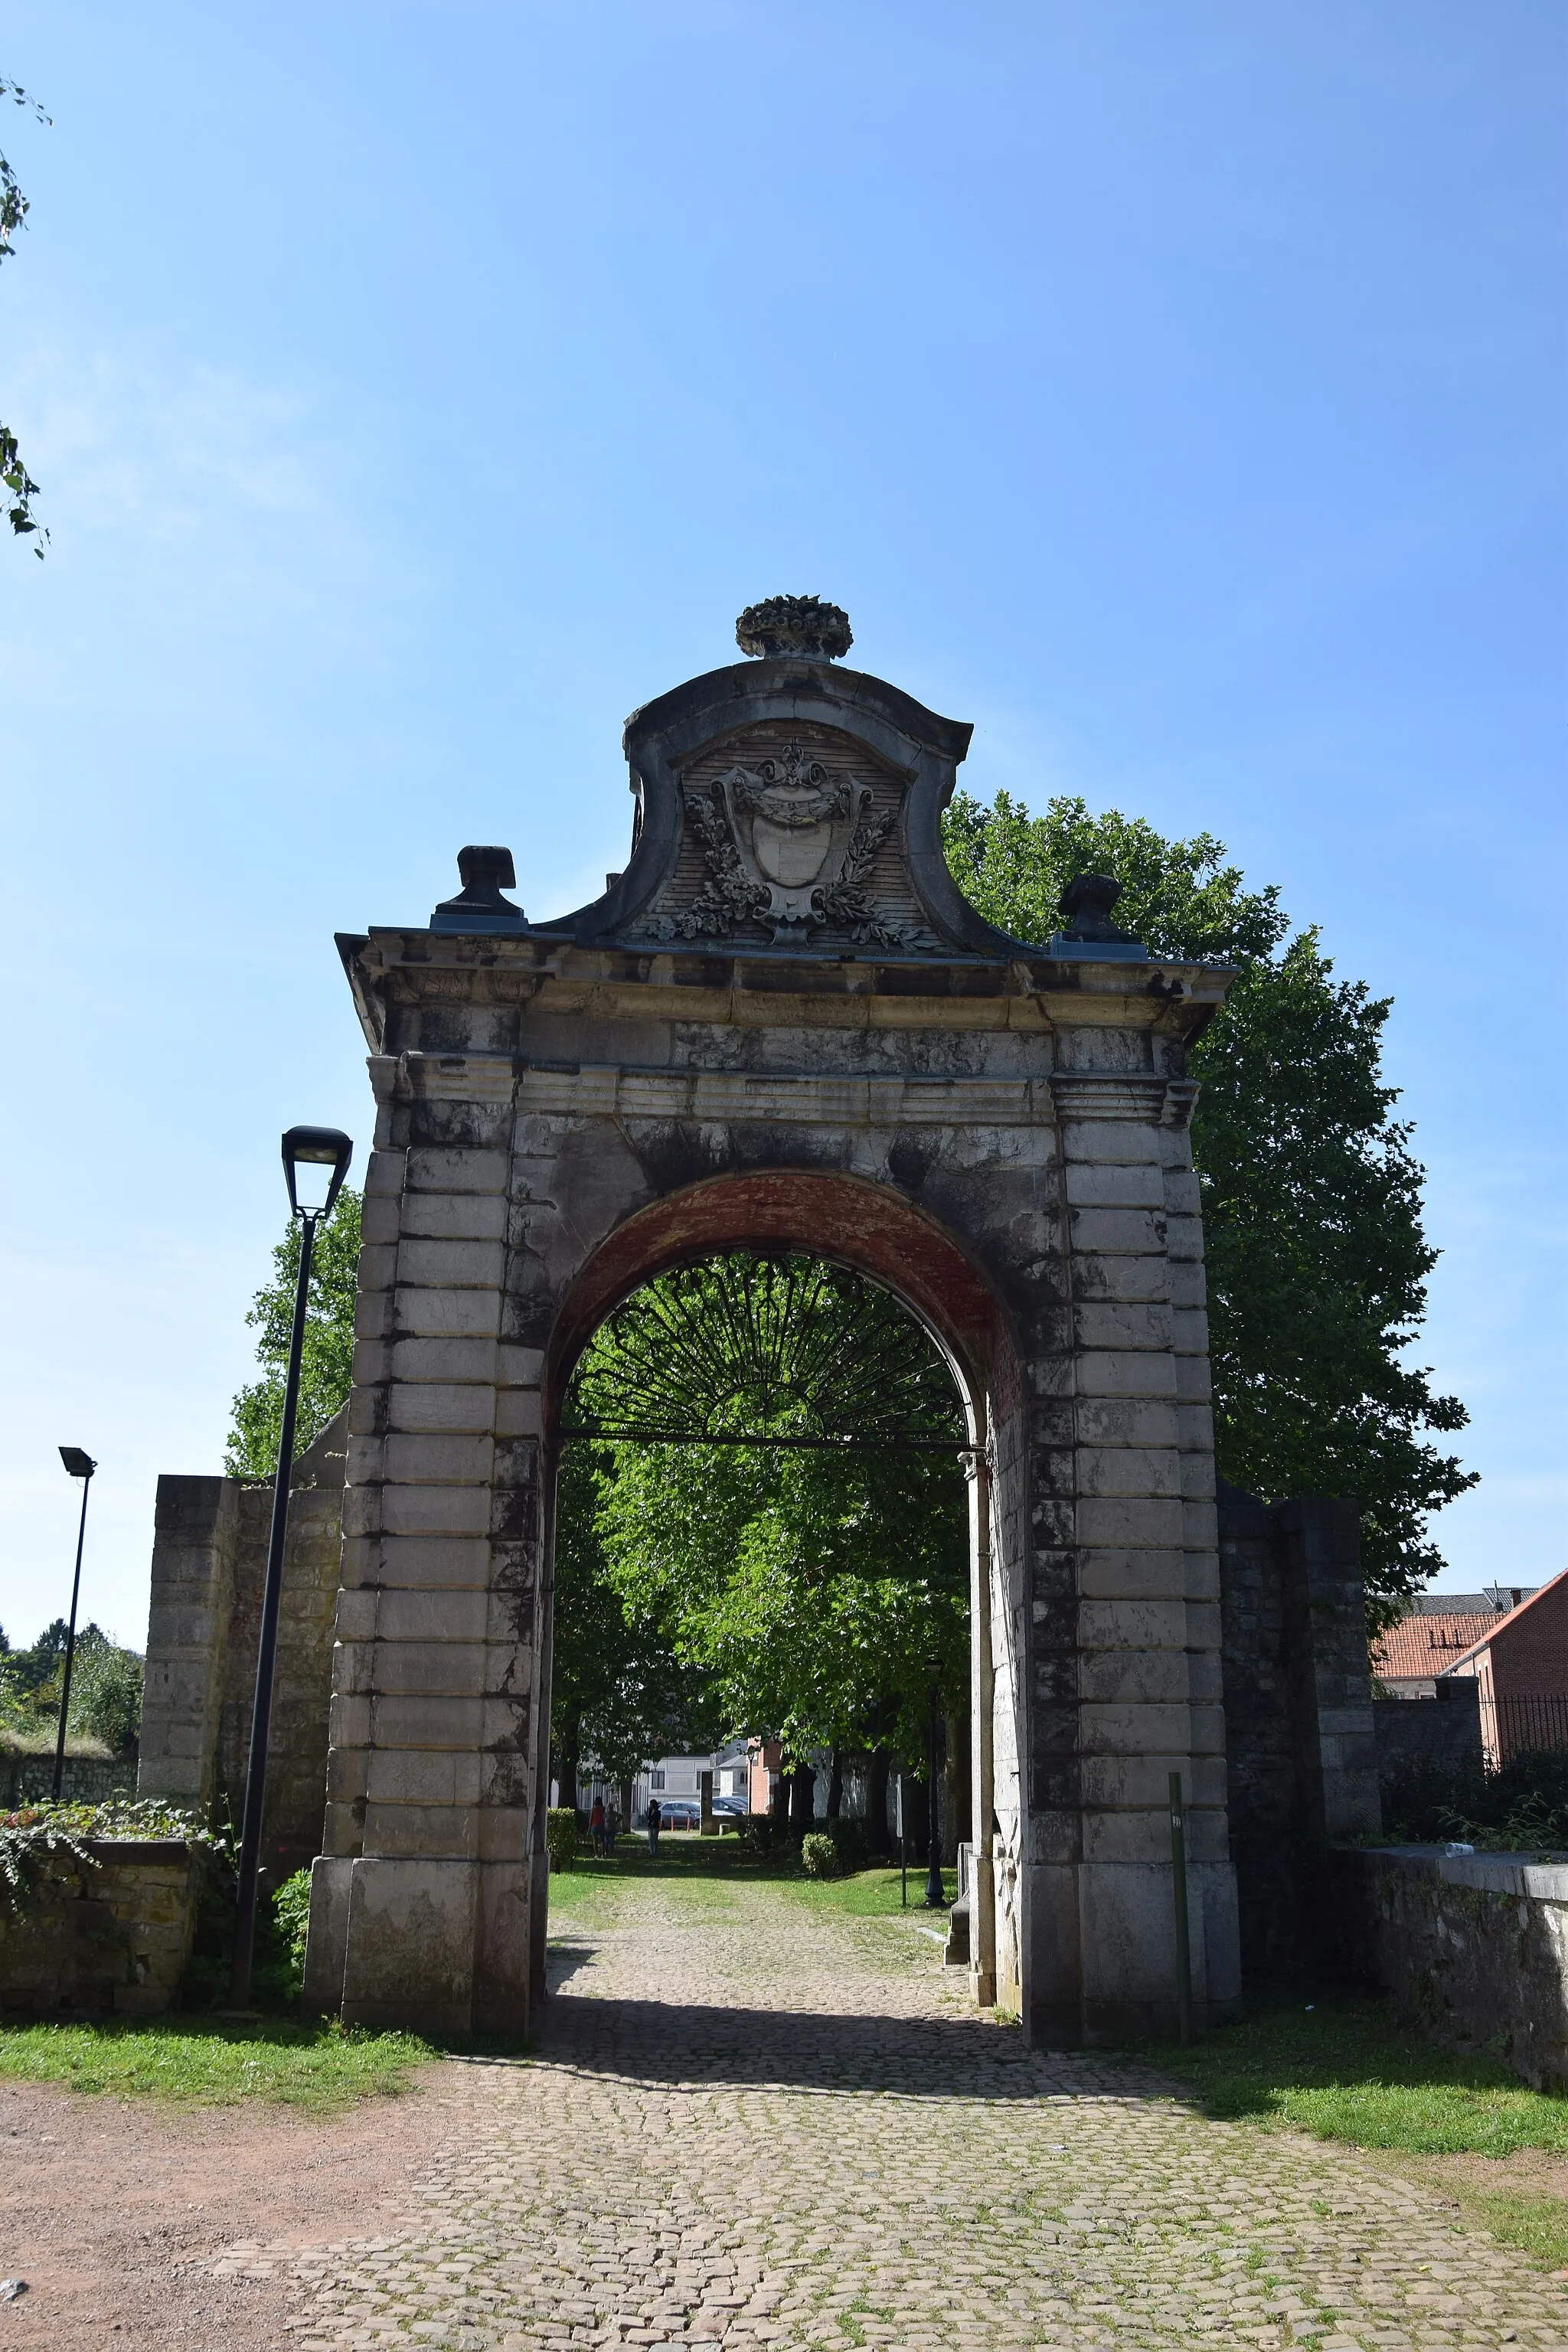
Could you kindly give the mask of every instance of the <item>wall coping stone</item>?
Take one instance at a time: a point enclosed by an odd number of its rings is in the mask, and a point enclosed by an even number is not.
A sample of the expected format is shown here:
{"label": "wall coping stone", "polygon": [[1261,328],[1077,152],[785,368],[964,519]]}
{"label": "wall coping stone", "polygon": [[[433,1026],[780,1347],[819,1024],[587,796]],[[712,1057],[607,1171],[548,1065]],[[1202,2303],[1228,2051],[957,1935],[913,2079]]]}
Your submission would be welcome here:
{"label": "wall coping stone", "polygon": [[1481,1853],[1467,1855],[1448,1855],[1440,1845],[1406,1845],[1342,1850],[1363,1852],[1381,1864],[1396,1866],[1414,1875],[1426,1875],[1445,1883],[1506,1896],[1525,1897],[1568,1906],[1568,1864],[1511,1852]]}

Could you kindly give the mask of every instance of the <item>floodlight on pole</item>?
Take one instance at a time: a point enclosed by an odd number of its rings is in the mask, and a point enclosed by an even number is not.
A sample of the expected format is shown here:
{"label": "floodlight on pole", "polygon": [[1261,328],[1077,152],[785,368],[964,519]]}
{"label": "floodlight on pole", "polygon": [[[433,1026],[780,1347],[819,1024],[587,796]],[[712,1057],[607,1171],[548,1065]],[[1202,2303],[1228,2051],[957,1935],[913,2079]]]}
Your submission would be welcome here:
{"label": "floodlight on pole", "polygon": [[59,1802],[62,1795],[66,1738],[74,1658],[75,1640],[85,1533],[85,1517],[91,1477],[98,1465],[84,1450],[74,1446],[61,1446],[58,1450],[68,1476],[82,1480],[82,1497],[68,1623],[52,1785],[53,1801]]}
{"label": "floodlight on pole", "polygon": [[331,1213],[353,1157],[353,1140],[340,1130],[296,1125],[282,1135],[281,1149],[291,1213],[301,1222],[300,1248],[279,1444],[271,1526],[264,1589],[238,1870],[236,1926],[230,1987],[230,2006],[242,2010],[249,2006],[261,1836],[281,1589],[303,1341],[313,1247],[318,1224]]}

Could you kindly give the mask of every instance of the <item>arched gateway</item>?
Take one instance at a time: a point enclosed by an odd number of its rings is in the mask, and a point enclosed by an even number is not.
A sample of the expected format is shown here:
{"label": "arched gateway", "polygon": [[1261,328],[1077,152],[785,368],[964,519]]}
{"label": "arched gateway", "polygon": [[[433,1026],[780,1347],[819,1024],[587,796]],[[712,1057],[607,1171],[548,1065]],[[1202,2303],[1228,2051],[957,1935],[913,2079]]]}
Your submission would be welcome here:
{"label": "arched gateway", "polygon": [[1091,879],[1068,894],[1063,934],[1037,946],[999,933],[962,899],[942,860],[938,824],[971,730],[829,657],[849,640],[833,608],[783,598],[747,615],[742,640],[761,656],[694,679],[633,715],[625,735],[637,818],[630,864],[595,904],[554,922],[529,923],[509,903],[506,852],[465,851],[462,891],[420,929],[384,928],[339,942],[371,1046],[379,1120],[366,1189],[323,1853],[314,1866],[307,1991],[353,2021],[524,2030],[543,1983],[553,1471],[564,1383],[595,1324],[651,1274],[726,1246],[784,1244],[863,1268],[910,1303],[953,1364],[972,1423],[975,1996],[1016,2006],[1040,2038],[1088,2040],[1169,2025],[1176,2004],[1168,1775],[1181,1771],[1189,1808],[1191,1966],[1200,2015],[1238,1990],[1235,1889],[1227,1851],[1217,1570],[1201,1239],[1184,1053],[1224,995],[1226,972],[1152,961],[1108,920],[1110,893]]}

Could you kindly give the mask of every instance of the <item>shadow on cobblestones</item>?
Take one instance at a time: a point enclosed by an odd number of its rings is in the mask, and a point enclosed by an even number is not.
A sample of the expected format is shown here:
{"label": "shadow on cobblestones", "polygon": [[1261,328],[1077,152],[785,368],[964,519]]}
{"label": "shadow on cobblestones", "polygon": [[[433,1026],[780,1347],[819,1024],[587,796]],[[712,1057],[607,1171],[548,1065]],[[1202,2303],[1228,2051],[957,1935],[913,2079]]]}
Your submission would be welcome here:
{"label": "shadow on cobblestones", "polygon": [[[1046,2055],[1025,2049],[1016,2033],[972,2014],[907,2015],[755,2008],[629,1999],[574,1997],[551,2001],[542,2038],[542,2053],[555,2063],[649,2084],[766,2085],[872,2092],[918,2098],[1038,2099]],[[1063,2066],[1081,2065],[1092,2094],[1103,2095],[1105,2067],[1090,2053],[1053,2053],[1048,2061],[1057,2086]],[[1117,2060],[1116,2075],[1144,2096],[1182,2095],[1151,2071]]]}
{"label": "shadow on cobblestones", "polygon": [[[464,2352],[663,2344],[841,2352],[869,2346],[1006,2352],[1038,2347],[1170,2352],[1244,2343],[1264,2352],[1445,2352],[1477,2346],[1558,2352],[1568,2341],[1562,2291],[1482,2233],[1457,2229],[1438,2200],[1336,2148],[1204,2116],[1157,2077],[1111,2053],[1026,2052],[1016,2033],[977,2017],[915,1922],[825,1916],[777,1888],[741,1885],[717,1917],[651,1877],[561,1927],[537,2057],[482,2073],[449,2061],[466,2119],[384,2232],[287,2257],[304,2303],[290,2336],[295,2352],[365,2352],[417,2344]],[[232,2275],[260,2275],[268,2250],[235,2247]]]}

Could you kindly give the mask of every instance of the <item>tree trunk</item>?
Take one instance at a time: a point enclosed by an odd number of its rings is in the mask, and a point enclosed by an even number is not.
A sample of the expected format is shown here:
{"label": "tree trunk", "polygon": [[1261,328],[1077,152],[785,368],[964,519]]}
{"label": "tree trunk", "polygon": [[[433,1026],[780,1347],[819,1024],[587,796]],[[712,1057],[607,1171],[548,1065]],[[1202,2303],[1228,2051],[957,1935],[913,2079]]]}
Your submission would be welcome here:
{"label": "tree trunk", "polygon": [[843,1792],[843,1755],[841,1749],[835,1746],[832,1751],[826,1809],[826,1818],[830,1821],[837,1820],[841,1814]]}
{"label": "tree trunk", "polygon": [[815,1791],[816,1773],[811,1766],[798,1768],[791,1776],[790,1830],[792,1839],[803,1837],[811,1832],[815,1819]]}
{"label": "tree trunk", "polygon": [[626,1780],[620,1784],[619,1796],[620,1828],[623,1832],[631,1832],[634,1805],[635,1785],[634,1780]]}
{"label": "tree trunk", "polygon": [[563,1725],[555,1774],[558,1783],[558,1802],[561,1808],[578,1809],[578,1771],[581,1751],[581,1719],[574,1717]]}
{"label": "tree trunk", "polygon": [[891,1850],[889,1823],[889,1757],[885,1749],[872,1750],[868,1759],[868,1806],[867,1834],[868,1853],[875,1857],[886,1856]]}
{"label": "tree trunk", "polygon": [[971,1723],[968,1712],[946,1717],[942,1857],[945,1867],[956,1867],[958,1844],[972,1837],[971,1759]]}

